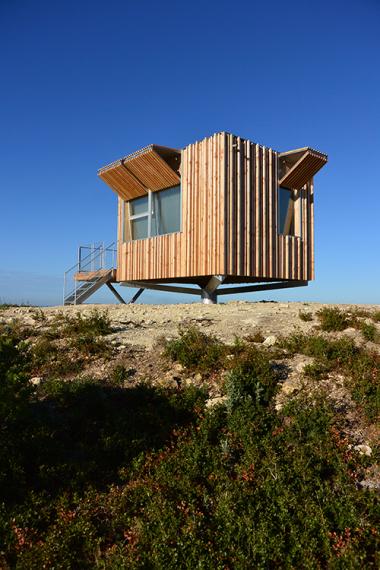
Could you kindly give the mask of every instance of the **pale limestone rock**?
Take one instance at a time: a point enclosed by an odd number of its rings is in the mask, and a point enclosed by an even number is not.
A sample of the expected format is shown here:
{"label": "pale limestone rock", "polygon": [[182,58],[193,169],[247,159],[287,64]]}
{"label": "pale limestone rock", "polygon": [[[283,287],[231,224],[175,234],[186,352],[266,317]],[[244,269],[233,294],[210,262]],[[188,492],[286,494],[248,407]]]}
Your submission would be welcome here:
{"label": "pale limestone rock", "polygon": [[273,335],[267,337],[262,344],[267,347],[269,347],[275,345],[277,341],[277,337]]}
{"label": "pale limestone rock", "polygon": [[212,408],[218,405],[223,405],[225,404],[227,400],[227,396],[218,396],[216,397],[210,398],[210,399],[206,401],[206,408]]}
{"label": "pale limestone rock", "polygon": [[355,445],[354,449],[359,452],[360,456],[361,455],[371,456],[372,452],[372,451],[371,447],[365,444]]}
{"label": "pale limestone rock", "polygon": [[29,379],[29,383],[35,386],[39,386],[41,384],[42,378],[40,377],[34,377]]}

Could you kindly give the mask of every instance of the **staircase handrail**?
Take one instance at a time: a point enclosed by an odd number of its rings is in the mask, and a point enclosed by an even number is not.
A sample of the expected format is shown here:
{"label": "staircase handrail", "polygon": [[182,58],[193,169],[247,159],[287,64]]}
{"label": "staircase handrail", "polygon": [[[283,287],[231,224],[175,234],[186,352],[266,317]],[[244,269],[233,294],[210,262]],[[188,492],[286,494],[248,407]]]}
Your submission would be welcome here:
{"label": "staircase handrail", "polygon": [[[108,245],[105,249],[102,245],[98,246],[91,252],[84,257],[81,261],[76,263],[71,267],[64,272],[64,274],[66,274],[70,272],[74,269],[79,266],[96,252],[98,252],[96,256],[94,256],[94,260],[95,259],[99,256],[101,252],[106,251],[112,251],[116,252],[118,248],[110,249],[117,243],[113,242]],[[81,246],[84,247],[91,247],[89,246]]]}
{"label": "staircase handrail", "polygon": [[[91,252],[81,259],[75,264],[64,272],[64,288],[63,303],[65,303],[65,299],[76,293],[77,286],[76,282],[73,289],[68,293],[66,293],[66,285],[68,274],[72,272],[76,269],[80,269],[84,262],[86,262],[85,265],[87,265],[92,262],[96,260],[106,252],[108,251],[117,252],[117,248],[115,248],[116,242],[112,241],[106,248],[102,245],[93,248]],[[103,261],[101,269],[104,269],[104,259]],[[92,247],[90,246],[81,246],[84,247]]]}

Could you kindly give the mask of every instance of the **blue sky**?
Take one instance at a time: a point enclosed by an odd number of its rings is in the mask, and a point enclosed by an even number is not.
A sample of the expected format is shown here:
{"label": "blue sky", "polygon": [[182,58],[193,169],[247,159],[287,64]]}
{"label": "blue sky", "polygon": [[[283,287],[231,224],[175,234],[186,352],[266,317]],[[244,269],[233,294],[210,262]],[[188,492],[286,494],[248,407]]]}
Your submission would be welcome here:
{"label": "blue sky", "polygon": [[[179,148],[222,129],[282,151],[307,145],[328,153],[329,163],[316,177],[316,281],[307,288],[259,294],[260,298],[334,302],[379,303],[380,201],[379,175],[380,159],[380,0],[280,1],[184,1],[72,0],[0,0],[0,58],[1,66],[0,115],[1,216],[0,227],[0,301],[60,304],[63,271],[75,261],[77,245],[98,241],[112,241],[116,236],[116,196],[96,177],[98,167],[150,143]],[[179,302],[185,298],[145,293],[140,302]],[[112,300],[107,293],[100,293],[93,301]],[[250,294],[243,297],[254,301],[258,296]]]}

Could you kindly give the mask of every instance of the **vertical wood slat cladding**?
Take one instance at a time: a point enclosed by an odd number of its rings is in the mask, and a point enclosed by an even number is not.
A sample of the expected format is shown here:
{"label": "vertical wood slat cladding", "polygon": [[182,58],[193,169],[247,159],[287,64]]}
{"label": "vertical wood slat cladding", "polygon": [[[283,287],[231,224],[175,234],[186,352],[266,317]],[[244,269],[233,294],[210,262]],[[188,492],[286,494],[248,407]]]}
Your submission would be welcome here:
{"label": "vertical wood slat cladding", "polygon": [[182,152],[181,164],[182,210],[182,232],[122,243],[122,200],[119,201],[118,263],[117,278],[120,281],[194,277],[217,274],[265,279],[288,279],[311,280],[314,275],[313,240],[313,181],[309,181],[300,192],[302,231],[301,237],[277,235],[278,206],[278,152],[227,133],[219,133],[188,146]]}

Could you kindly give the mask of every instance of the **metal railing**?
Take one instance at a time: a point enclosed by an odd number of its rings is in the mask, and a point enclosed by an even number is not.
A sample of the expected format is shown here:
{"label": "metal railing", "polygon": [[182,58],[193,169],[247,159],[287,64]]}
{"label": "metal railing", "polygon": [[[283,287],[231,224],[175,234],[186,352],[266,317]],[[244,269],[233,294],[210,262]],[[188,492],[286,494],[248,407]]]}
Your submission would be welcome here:
{"label": "metal railing", "polygon": [[64,272],[63,299],[63,304],[68,304],[68,300],[72,304],[76,304],[78,293],[81,287],[86,287],[86,283],[95,283],[96,276],[92,282],[79,282],[74,278],[77,273],[95,272],[106,269],[112,269],[116,267],[116,256],[117,252],[115,241],[105,247],[104,242],[78,247],[78,262]]}

